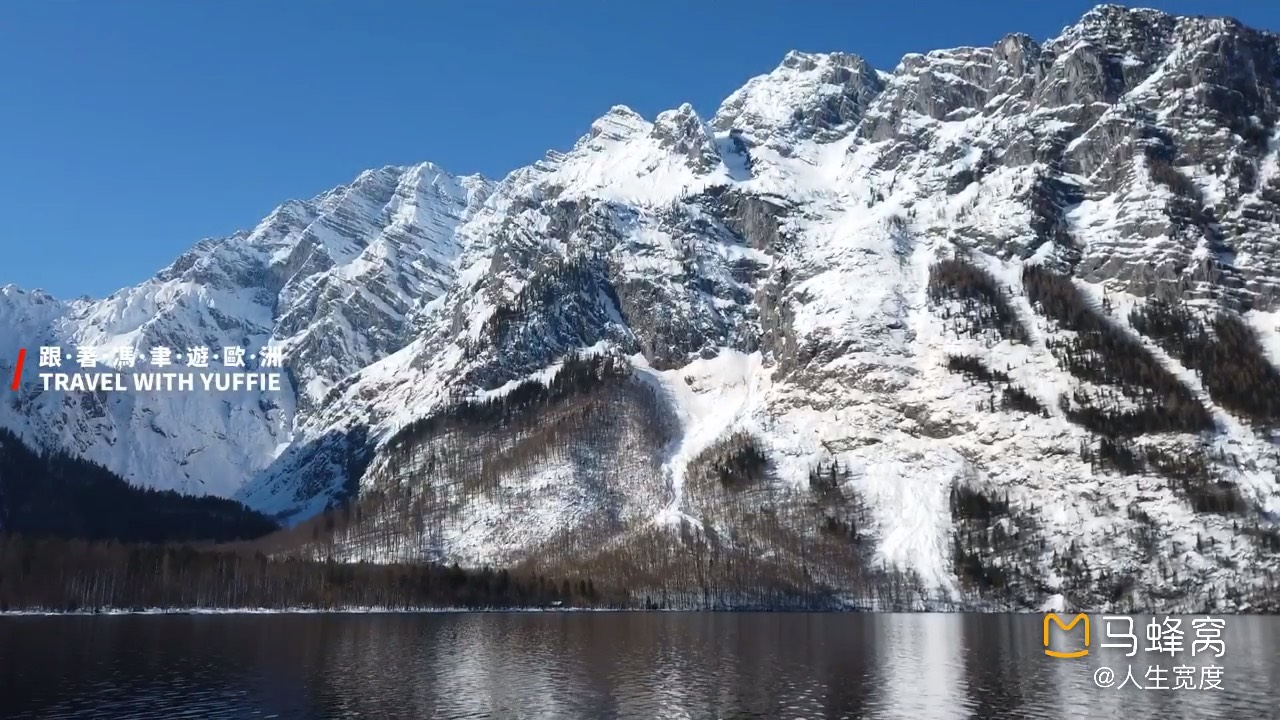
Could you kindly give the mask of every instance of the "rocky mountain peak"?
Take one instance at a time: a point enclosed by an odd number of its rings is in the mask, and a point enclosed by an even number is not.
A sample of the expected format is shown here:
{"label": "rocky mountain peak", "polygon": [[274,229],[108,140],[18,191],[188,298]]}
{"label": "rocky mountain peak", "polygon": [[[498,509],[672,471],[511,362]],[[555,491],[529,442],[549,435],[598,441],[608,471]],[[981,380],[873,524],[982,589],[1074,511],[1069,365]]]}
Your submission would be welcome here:
{"label": "rocky mountain peak", "polygon": [[6,300],[12,302],[30,302],[36,304],[44,304],[57,302],[53,296],[41,289],[37,289],[28,291],[12,283],[8,283],[0,287],[0,296]]}
{"label": "rocky mountain peak", "polygon": [[592,123],[587,139],[624,140],[638,134],[646,132],[650,125],[641,115],[625,105],[614,105],[602,116]]}
{"label": "rocky mountain peak", "polygon": [[721,160],[714,134],[710,127],[702,120],[690,103],[684,103],[679,108],[662,112],[656,118],[650,134],[658,143],[661,148],[671,153],[685,157],[693,168],[702,172],[708,171],[720,164]]}
{"label": "rocky mountain peak", "polygon": [[[1215,351],[1170,340],[1163,301],[1224,310],[1218,325],[1192,337],[1251,337],[1246,354],[1259,382],[1280,383],[1265,357],[1280,345],[1266,290],[1275,279],[1277,153],[1270,139],[1267,36],[1222,23],[1103,8],[1043,44],[1018,33],[992,44],[909,55],[890,73],[876,71],[854,55],[796,52],[731,95],[706,125],[689,106],[667,111],[649,124],[630,111],[608,113],[577,148],[506,181],[470,228],[464,284],[445,292],[414,344],[342,382],[301,431],[303,440],[244,492],[260,506],[305,516],[357,482],[372,493],[421,484],[448,506],[394,522],[430,528],[384,552],[474,563],[509,563],[592,529],[594,542],[619,542],[636,528],[679,527],[702,536],[749,537],[755,511],[734,498],[750,486],[800,539],[820,526],[846,547],[872,542],[875,556],[948,596],[983,580],[974,563],[1019,569],[1018,594],[1044,587],[1106,603],[1111,581],[1063,571],[1057,537],[1074,537],[1139,595],[1166,581],[1135,556],[1137,546],[1173,548],[1184,527],[1231,542],[1225,506],[1244,524],[1280,511],[1272,474],[1280,466],[1261,406],[1240,400],[1205,364]],[[577,399],[540,416],[535,400],[573,353],[620,353],[646,401],[616,387],[588,402],[612,403],[610,442],[563,430]],[[1231,582],[1255,579],[1277,564],[1263,545],[1239,539],[1238,550],[1197,550],[1195,581],[1179,582],[1181,598],[1224,597]],[[519,530],[492,531],[474,494],[521,511]],[[970,545],[991,522],[1044,541]],[[485,424],[509,392],[519,421]],[[637,419],[672,435],[641,436],[616,430]],[[500,463],[462,448],[519,447]],[[708,157],[719,154],[713,169],[690,171],[690,155]],[[824,510],[811,518],[792,498],[797,491]],[[357,468],[342,481],[332,480],[334,466]],[[457,477],[487,478],[454,492]],[[1234,56],[1235,71],[1204,53]],[[742,470],[764,456],[769,472]],[[849,526],[875,528],[851,542]],[[586,542],[574,561],[594,557]],[[778,551],[760,536],[759,552]]]}
{"label": "rocky mountain peak", "polygon": [[824,80],[833,84],[844,84],[871,68],[864,59],[857,55],[844,52],[817,53],[792,50],[785,54],[778,68],[787,68],[802,73],[820,71]]}
{"label": "rocky mountain peak", "polygon": [[23,391],[17,402],[22,414],[13,416],[14,405],[0,410],[4,422],[43,442],[66,448],[111,467],[137,483],[229,495],[285,445],[295,422],[306,417],[336,381],[406,345],[414,337],[416,312],[453,285],[454,261],[462,249],[454,233],[486,200],[494,185],[480,176],[457,177],[429,162],[411,166],[389,166],[363,172],[350,182],[306,200],[285,201],[250,230],[200,242],[151,279],[101,299],[63,303],[25,300],[23,312],[0,313],[0,337],[6,342],[51,342],[67,347],[94,346],[105,359],[126,345],[143,351],[159,345],[172,348],[283,345],[293,385],[284,396],[254,397],[232,412],[216,396],[143,394],[131,403],[103,404],[88,396]]}
{"label": "rocky mountain peak", "polygon": [[[172,411],[137,418],[26,397],[21,417],[80,452],[130,469],[216,448],[215,433],[236,438],[254,478],[238,496],[296,520],[339,500],[362,502],[363,517],[393,531],[353,533],[337,545],[350,559],[423,559],[497,565],[537,561],[548,546],[578,565],[627,566],[601,547],[678,557],[665,543],[728,553],[766,573],[788,573],[813,561],[833,594],[902,585],[929,602],[1038,607],[1048,593],[1092,607],[1165,593],[1179,608],[1242,607],[1278,567],[1280,390],[1280,150],[1276,147],[1276,37],[1229,23],[1103,6],[1043,44],[1016,33],[992,44],[908,55],[890,72],[876,71],[855,55],[794,52],[729,96],[708,123],[686,104],[648,122],[624,105],[609,110],[576,145],[489,186],[424,167],[374,170],[319,198],[290,205],[235,242],[202,243],[164,276],[68,316],[70,337],[136,327],[149,337],[232,336],[285,342],[295,372],[295,405],[232,421],[220,406],[180,409],[210,433],[173,440]],[[208,467],[230,473],[229,450]]]}
{"label": "rocky mountain peak", "polygon": [[710,122],[712,127],[720,131],[737,130],[764,140],[776,137],[778,144],[798,138],[832,139],[858,121],[864,108],[883,88],[883,77],[860,57],[845,53],[811,53],[792,51],[785,56],[782,63],[769,74],[753,78],[726,99]]}

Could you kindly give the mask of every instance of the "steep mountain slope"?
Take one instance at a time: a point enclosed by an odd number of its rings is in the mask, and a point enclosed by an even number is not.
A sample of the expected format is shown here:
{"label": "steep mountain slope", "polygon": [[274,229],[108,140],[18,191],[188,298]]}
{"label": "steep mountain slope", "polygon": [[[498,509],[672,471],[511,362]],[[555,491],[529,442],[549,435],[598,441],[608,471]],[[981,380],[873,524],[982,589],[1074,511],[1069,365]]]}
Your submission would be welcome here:
{"label": "steep mountain slope", "polygon": [[776,70],[747,82],[708,120],[686,105],[648,120],[623,106],[611,108],[568,153],[554,153],[494,185],[425,166],[379,170],[309,202],[285,204],[251,232],[201,244],[152,280],[102,301],[64,302],[6,287],[0,295],[0,363],[37,344],[286,345],[294,390],[279,396],[55,396],[26,389],[0,416],[29,440],[69,449],[144,484],[229,494],[293,522],[341,505],[297,533],[310,551],[348,558],[415,559],[509,566],[625,587],[653,604],[778,603],[801,596],[886,607],[1075,605],[1179,609],[1274,607],[1280,547],[1277,424],[1280,420],[1280,139],[1276,130],[1280,39],[1234,22],[1101,6],[1044,44],[1015,33],[990,46],[910,55],[886,72],[850,54],[789,53]]}
{"label": "steep mountain slope", "polygon": [[[750,81],[705,122],[687,105],[647,121],[625,107],[613,107],[572,150],[511,174],[459,232],[458,282],[425,311],[418,339],[337,385],[300,427],[300,439],[240,495],[252,504],[301,518],[358,491],[362,498],[340,518],[336,551],[347,556],[408,557],[566,568],[630,584],[638,593],[759,592],[760,582],[888,605],[1059,604],[1184,608],[1254,607],[1273,598],[1280,506],[1275,435],[1277,384],[1277,37],[1232,22],[1102,6],[1045,44],[1014,34],[987,48],[962,48],[908,56],[886,73],[851,55],[790,53],[776,71]],[[539,391],[558,374],[562,360],[580,380]]]}
{"label": "steep mountain slope", "polygon": [[488,182],[478,177],[457,178],[428,163],[408,168],[390,167],[363,173],[353,182],[306,201],[288,201],[250,231],[200,243],[150,280],[102,299],[66,302],[7,286],[0,293],[0,361],[11,364],[18,347],[28,347],[34,367],[36,347],[55,344],[71,355],[77,346],[96,347],[99,362],[111,362],[125,346],[144,357],[151,347],[164,346],[180,354],[190,347],[241,346],[251,355],[264,345],[283,345],[292,385],[285,393],[131,393],[110,395],[43,393],[31,382],[0,406],[0,423],[18,430],[26,440],[48,448],[60,448],[102,464],[137,484],[229,496],[289,442],[295,420],[305,417],[338,379],[400,348],[416,333],[415,312],[453,283],[453,261],[459,249],[453,234],[491,190]]}

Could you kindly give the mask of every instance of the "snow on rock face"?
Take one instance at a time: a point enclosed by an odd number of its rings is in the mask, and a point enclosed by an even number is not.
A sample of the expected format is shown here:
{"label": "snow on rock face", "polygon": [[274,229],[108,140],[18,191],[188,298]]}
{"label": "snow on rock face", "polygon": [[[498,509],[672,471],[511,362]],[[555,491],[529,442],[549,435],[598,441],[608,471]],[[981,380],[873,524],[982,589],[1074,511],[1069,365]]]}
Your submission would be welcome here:
{"label": "snow on rock face", "polygon": [[[1246,316],[1275,363],[1280,211],[1276,37],[1234,23],[1103,6],[1046,43],[1011,34],[989,48],[960,48],[908,56],[891,72],[876,71],[854,55],[797,53],[731,95],[708,123],[686,105],[649,120],[615,106],[567,153],[555,153],[491,186],[375,172],[310,203],[288,204],[248,235],[198,247],[154,282],[104,305],[76,305],[67,315],[146,318],[171,305],[169,282],[235,311],[216,317],[208,303],[191,306],[244,337],[276,337],[307,358],[293,434],[279,456],[248,445],[256,477],[238,493],[253,505],[298,520],[353,492],[406,483],[384,443],[413,421],[446,412],[464,397],[492,397],[526,378],[541,378],[569,352],[605,348],[634,357],[635,377],[657,397],[675,436],[628,449],[586,440],[570,453],[532,454],[482,494],[464,493],[436,528],[391,553],[501,565],[528,558],[559,533],[614,528],[600,543],[609,548],[654,528],[695,527],[750,545],[752,516],[701,483],[707,454],[741,432],[769,459],[767,506],[801,542],[820,542],[819,527],[840,529],[843,515],[809,516],[808,492],[830,483],[841,497],[868,509],[857,525],[873,542],[865,562],[913,578],[937,604],[970,597],[976,584],[1002,588],[1002,601],[1019,607],[1154,602],[1160,586],[1172,608],[1247,607],[1276,566],[1273,522],[1280,510],[1275,441],[1192,365],[1134,327],[1128,312],[1155,296]],[[1173,396],[1147,431],[1103,441],[1086,403],[1127,411]],[[1064,276],[1090,309],[1053,315],[1054,297],[1032,266]],[[1092,326],[1105,336],[1099,369],[1070,349]],[[1115,383],[1133,362],[1147,363],[1126,377],[1161,378],[1160,392]],[[964,293],[947,297],[942,262],[958,258]],[[609,453],[626,451],[629,473],[592,475]],[[1199,470],[1167,466],[1175,455],[1200,459]],[[517,508],[539,519],[520,531]],[[483,431],[472,431],[471,442],[499,442]]]}
{"label": "snow on rock face", "polygon": [[355,181],[307,201],[287,201],[252,230],[200,243],[148,281],[101,299],[59,303],[41,292],[25,293],[6,286],[0,310],[0,344],[18,346],[61,345],[66,353],[81,345],[96,347],[101,361],[109,361],[124,345],[142,352],[159,345],[180,353],[191,347],[241,346],[251,354],[267,343],[283,345],[293,385],[284,392],[240,395],[193,393],[125,394],[99,397],[37,392],[29,384],[15,401],[0,409],[0,420],[40,444],[63,448],[102,463],[135,483],[192,492],[231,495],[290,442],[294,425],[343,377],[402,347],[416,334],[411,319],[418,309],[453,283],[453,261],[460,250],[454,232],[486,198],[491,184],[477,177],[457,178],[428,163],[406,168],[389,167],[361,174]]}
{"label": "snow on rock face", "polygon": [[[352,377],[302,428],[304,438],[364,437],[344,452],[373,452],[367,487],[387,481],[377,445],[409,421],[448,408],[457,393],[492,388],[535,375],[573,349],[604,343],[631,354],[668,405],[679,436],[655,461],[669,493],[650,510],[654,523],[732,524],[701,491],[683,491],[688,467],[704,449],[738,430],[760,437],[778,484],[801,489],[813,468],[836,461],[844,491],[867,505],[876,543],[870,562],[910,574],[945,599],[962,596],[971,582],[954,563],[960,538],[954,486],[988,494],[1005,531],[1024,533],[1016,566],[1027,584],[1042,583],[1076,601],[1119,577],[1132,578],[1138,603],[1166,572],[1143,560],[1135,532],[1192,567],[1178,582],[1202,587],[1197,598],[1226,603],[1232,583],[1255,583],[1276,561],[1247,541],[1230,550],[1234,519],[1198,510],[1150,468],[1126,475],[1080,457],[1098,438],[1059,408],[1059,397],[1096,387],[1065,368],[1053,345],[1073,336],[1033,307],[1021,282],[1024,264],[1039,263],[1075,278],[1095,301],[1105,287],[1116,319],[1151,295],[1212,300],[1225,310],[1272,309],[1274,273],[1264,252],[1231,250],[1273,243],[1275,198],[1266,194],[1277,151],[1264,137],[1274,120],[1273,36],[1222,22],[1103,7],[1043,46],[1020,34],[991,46],[907,56],[892,73],[876,71],[854,56],[791,53],[776,71],[748,82],[704,125],[689,106],[661,114],[652,124],[625,108],[613,108],[572,150],[509,176],[462,229],[459,282],[427,312],[419,341]],[[934,264],[956,254],[993,275],[1026,333],[1019,341],[956,332],[957,309],[929,299]],[[1220,419],[1218,443],[1248,463],[1217,470],[1263,513],[1279,512],[1273,445],[1194,389]],[[277,464],[246,495],[286,513],[322,505],[337,492],[298,492],[290,474],[322,477],[334,454],[330,451]],[[948,366],[950,356],[973,356],[1028,392],[1042,411],[1013,410]],[[449,540],[459,529],[443,527],[433,557],[509,562],[521,554],[509,546]],[[1077,586],[1059,564],[1068,555],[1107,570]],[[1199,388],[1195,373],[1144,340],[1182,383]],[[1197,446],[1204,439],[1176,434],[1151,436],[1153,446]],[[1228,235],[1210,217],[1245,229]],[[1235,112],[1224,112],[1223,94],[1234,96]],[[487,503],[473,512],[497,523]],[[1231,48],[1230,64],[1209,50]]]}
{"label": "snow on rock face", "polygon": [[762,140],[776,138],[780,147],[786,147],[787,141],[797,138],[833,138],[852,127],[859,119],[865,108],[883,88],[885,77],[857,56],[841,53],[820,54],[793,51],[787,54],[781,65],[768,75],[754,78],[724,101],[710,124],[719,131],[742,130]]}

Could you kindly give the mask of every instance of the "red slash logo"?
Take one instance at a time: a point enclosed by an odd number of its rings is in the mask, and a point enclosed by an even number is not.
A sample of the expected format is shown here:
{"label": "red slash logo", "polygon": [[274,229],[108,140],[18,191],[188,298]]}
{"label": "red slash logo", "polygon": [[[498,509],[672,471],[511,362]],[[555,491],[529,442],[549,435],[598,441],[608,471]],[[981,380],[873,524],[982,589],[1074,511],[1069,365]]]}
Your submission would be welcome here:
{"label": "red slash logo", "polygon": [[21,376],[25,359],[26,349],[24,348],[18,350],[17,360],[11,386],[11,390],[18,391],[21,383]]}

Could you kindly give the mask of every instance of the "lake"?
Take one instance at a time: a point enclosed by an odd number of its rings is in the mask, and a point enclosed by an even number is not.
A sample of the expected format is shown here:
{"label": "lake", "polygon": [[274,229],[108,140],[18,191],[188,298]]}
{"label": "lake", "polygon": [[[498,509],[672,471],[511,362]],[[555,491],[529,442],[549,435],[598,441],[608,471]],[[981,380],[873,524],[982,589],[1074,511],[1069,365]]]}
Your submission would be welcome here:
{"label": "lake", "polygon": [[[1192,633],[1187,629],[1187,651],[1175,661],[1151,659],[1159,654],[1098,648],[1082,659],[1049,658],[1043,653],[1041,616],[918,615],[742,613],[582,613],[555,613],[35,616],[0,616],[0,715],[9,718],[507,718],[588,719],[905,718],[916,720],[959,718],[1231,718],[1245,720],[1280,717],[1280,617],[1225,617],[1222,659],[1189,656]],[[1204,664],[1219,664],[1222,689],[1099,688],[1096,676],[1104,664],[1124,678],[1128,663],[1141,684],[1148,666],[1196,665],[1197,682]],[[1097,616],[1092,629],[1095,648],[1103,630]]]}

